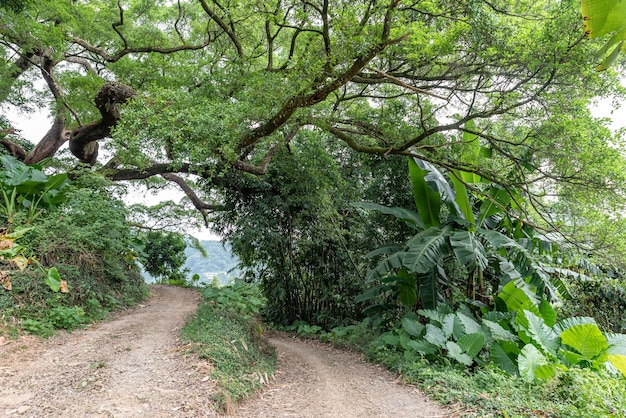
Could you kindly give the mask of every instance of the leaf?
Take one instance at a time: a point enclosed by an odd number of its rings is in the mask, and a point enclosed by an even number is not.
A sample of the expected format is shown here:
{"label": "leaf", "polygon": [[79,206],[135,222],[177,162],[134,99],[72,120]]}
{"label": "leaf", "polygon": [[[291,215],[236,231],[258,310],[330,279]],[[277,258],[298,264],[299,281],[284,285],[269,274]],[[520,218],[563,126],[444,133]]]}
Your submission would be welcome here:
{"label": "leaf", "polygon": [[564,365],[560,364],[549,363],[549,364],[542,365],[536,368],[534,372],[536,377],[539,379],[546,380],[552,379],[556,374],[557,370],[568,370]]}
{"label": "leaf", "polygon": [[526,333],[545,353],[549,353],[555,356],[560,344],[558,335],[549,327],[545,324],[542,318],[527,310],[520,310],[516,317],[518,327],[522,328]]}
{"label": "leaf", "polygon": [[490,350],[491,359],[495,365],[506,372],[511,375],[517,375],[519,372],[514,353],[509,350],[505,350],[502,343],[498,342],[491,345]]}
{"label": "leaf", "polygon": [[418,320],[410,318],[404,317],[401,322],[402,326],[402,329],[409,335],[413,337],[419,337],[423,332],[425,327]]}
{"label": "leaf", "polygon": [[370,210],[375,210],[387,215],[391,215],[411,226],[423,229],[424,225],[419,214],[411,210],[399,207],[388,207],[374,203],[368,202],[355,202],[350,204],[354,207]]}
{"label": "leaf", "polygon": [[473,232],[460,230],[462,231],[455,231],[450,237],[450,243],[452,246],[457,260],[463,265],[467,266],[470,270],[477,267],[483,271],[487,266],[488,262],[484,247],[480,241],[478,240]]}
{"label": "leaf", "polygon": [[457,316],[463,325],[466,334],[478,333],[482,333],[482,329],[480,325],[472,318],[460,312],[457,312]]}
{"label": "leaf", "polygon": [[524,304],[533,303],[526,293],[520,289],[518,289],[513,281],[511,281],[505,285],[502,290],[498,295],[498,296],[505,304],[509,312],[519,311]]}
{"label": "leaf", "polygon": [[539,305],[539,311],[543,320],[547,326],[551,327],[555,325],[557,316],[556,312],[550,303],[544,299],[542,299]]}
{"label": "leaf", "polygon": [[447,238],[450,234],[450,225],[443,227],[432,227],[418,234],[408,241],[402,263],[409,271],[423,274],[428,272],[436,265],[443,260],[444,256],[448,253],[448,243]]}
{"label": "leaf", "polygon": [[518,357],[518,368],[520,376],[526,381],[531,382],[536,379],[535,371],[540,367],[548,364],[548,362],[544,355],[532,344],[527,344],[522,349]]}
{"label": "leaf", "polygon": [[451,313],[445,315],[442,322],[442,329],[445,335],[449,338],[452,336],[457,340],[466,334],[465,328],[460,320],[456,314]]}
{"label": "leaf", "polygon": [[23,272],[27,266],[29,262],[29,260],[25,257],[21,255],[19,255],[9,260],[22,272]]}
{"label": "leaf", "polygon": [[497,340],[510,341],[512,342],[518,339],[516,335],[507,330],[498,323],[483,318],[482,323],[489,331],[492,339]]}
{"label": "leaf", "polygon": [[398,270],[398,277],[401,279],[397,281],[398,292],[397,294],[399,299],[404,305],[408,307],[412,307],[416,303],[417,299],[417,286],[415,277],[404,270]]}
{"label": "leaf", "polygon": [[614,32],[623,28],[626,21],[626,4],[620,0],[583,0],[581,4],[585,27],[585,32],[592,38],[600,37]]}
{"label": "leaf", "polygon": [[12,284],[9,276],[8,276],[6,271],[0,271],[0,281],[2,284],[2,286],[5,290],[10,291],[12,290]]}
{"label": "leaf", "polygon": [[419,296],[420,301],[423,307],[429,309],[434,309],[437,305],[437,295],[436,286],[437,278],[434,270],[432,270],[426,274],[419,275],[417,279],[418,280]]}
{"label": "leaf", "polygon": [[371,282],[380,279],[385,276],[391,273],[396,271],[402,267],[405,254],[401,251],[394,254],[381,261],[376,267],[376,268],[367,273],[366,280],[367,282]]}
{"label": "leaf", "polygon": [[463,353],[463,349],[456,343],[452,341],[447,341],[445,347],[447,350],[447,355],[458,362],[467,366],[471,366],[473,362],[472,357],[467,354]]}
{"label": "leaf", "polygon": [[553,328],[555,332],[559,335],[564,331],[572,327],[577,325],[588,324],[596,324],[595,318],[589,317],[569,317],[571,318],[566,318],[556,324]]}
{"label": "leaf", "polygon": [[626,378],[626,355],[613,354],[608,356],[608,360],[612,363],[615,368],[618,369]]}
{"label": "leaf", "polygon": [[61,280],[60,283],[60,292],[63,293],[69,293],[69,288],[67,283],[65,280]]}
{"label": "leaf", "polygon": [[458,340],[458,344],[469,357],[475,358],[483,348],[485,342],[485,338],[484,334],[480,333],[471,333],[463,336]]}
{"label": "leaf", "polygon": [[438,351],[438,347],[432,344],[427,341],[422,339],[416,340],[410,340],[408,343],[408,347],[422,354],[426,355],[430,355],[434,354]]}
{"label": "leaf", "polygon": [[573,348],[585,358],[589,360],[594,360],[608,350],[609,346],[608,342],[596,324],[582,324],[580,325],[576,325],[565,330],[560,335],[562,343],[567,345]]}
{"label": "leaf", "polygon": [[487,192],[485,199],[481,205],[479,210],[479,214],[477,222],[477,226],[482,226],[486,218],[497,213],[503,212],[503,208],[506,208],[510,202],[510,195],[505,189],[494,186]]}
{"label": "leaf", "polygon": [[441,196],[437,191],[432,189],[426,182],[425,177],[429,172],[419,167],[414,158],[409,158],[409,172],[413,189],[413,195],[417,210],[421,218],[423,226],[426,228],[440,225],[440,218]]}
{"label": "leaf", "polygon": [[50,288],[53,292],[59,292],[61,284],[61,278],[59,273],[55,266],[51,268],[49,270],[48,268],[46,277],[45,282]]}
{"label": "leaf", "polygon": [[451,175],[451,180],[454,186],[455,190],[455,201],[460,210],[462,214],[464,219],[468,221],[471,225],[475,226],[476,222],[473,210],[465,184],[456,177],[460,177],[464,181],[466,181],[462,173],[457,170],[455,170],[456,175]]}
{"label": "leaf", "polygon": [[626,334],[606,333],[605,336],[609,345],[608,353],[611,354],[623,355],[626,356]]}
{"label": "leaf", "polygon": [[424,337],[425,340],[438,347],[444,348],[446,343],[447,339],[443,331],[439,328],[431,324],[426,324],[426,333]]}

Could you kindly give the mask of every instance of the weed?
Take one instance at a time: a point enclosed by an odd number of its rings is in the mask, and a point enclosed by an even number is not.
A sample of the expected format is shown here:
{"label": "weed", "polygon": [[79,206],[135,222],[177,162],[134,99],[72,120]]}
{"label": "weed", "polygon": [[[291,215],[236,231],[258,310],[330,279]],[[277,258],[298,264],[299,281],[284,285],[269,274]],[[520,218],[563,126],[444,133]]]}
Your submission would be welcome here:
{"label": "weed", "polygon": [[248,306],[244,295],[254,294],[259,291],[248,285],[239,283],[233,287],[219,288],[210,288],[205,291],[205,300],[198,309],[196,316],[187,323],[182,332],[183,339],[194,343],[192,350],[198,353],[200,357],[210,360],[214,367],[211,378],[216,379],[220,388],[214,399],[221,411],[227,414],[234,403],[261,387],[264,380],[250,377],[272,375],[275,368],[276,356],[271,346],[267,343],[262,325],[251,313],[259,310],[258,302],[253,298]]}

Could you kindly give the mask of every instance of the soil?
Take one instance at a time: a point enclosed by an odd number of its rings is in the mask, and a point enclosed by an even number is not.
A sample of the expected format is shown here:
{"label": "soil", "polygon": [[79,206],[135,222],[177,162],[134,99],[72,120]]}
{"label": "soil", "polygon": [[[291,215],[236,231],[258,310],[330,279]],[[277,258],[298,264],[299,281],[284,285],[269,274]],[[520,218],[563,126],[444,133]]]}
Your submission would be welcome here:
{"label": "soil", "polygon": [[[111,320],[80,331],[59,334],[45,341],[32,337],[22,337],[17,340],[0,339],[0,416],[39,417],[195,417],[217,416],[211,396],[218,390],[210,377],[212,366],[206,361],[185,353],[187,348],[178,338],[179,331],[188,316],[195,312],[200,295],[192,290],[153,284],[151,288],[152,297],[144,304],[118,314]],[[428,400],[414,387],[402,384],[398,379],[379,367],[363,362],[357,354],[338,350],[312,341],[301,341],[278,335],[270,338],[279,355],[279,369],[267,388],[232,411],[233,415],[241,417],[450,417],[451,412]]]}

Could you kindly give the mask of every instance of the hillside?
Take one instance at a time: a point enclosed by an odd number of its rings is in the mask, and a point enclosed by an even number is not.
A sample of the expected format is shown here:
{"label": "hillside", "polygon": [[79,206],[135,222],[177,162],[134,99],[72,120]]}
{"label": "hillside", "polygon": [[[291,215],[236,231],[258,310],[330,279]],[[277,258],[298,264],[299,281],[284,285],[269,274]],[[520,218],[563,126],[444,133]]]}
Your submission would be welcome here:
{"label": "hillside", "polygon": [[206,250],[208,257],[204,258],[199,251],[188,246],[186,250],[187,260],[184,267],[190,270],[190,275],[197,274],[201,277],[201,282],[209,282],[216,276],[222,285],[229,281],[229,277],[235,277],[239,273],[236,269],[239,260],[230,252],[229,246],[225,247],[220,241],[214,240],[202,240],[201,243],[202,247]]}

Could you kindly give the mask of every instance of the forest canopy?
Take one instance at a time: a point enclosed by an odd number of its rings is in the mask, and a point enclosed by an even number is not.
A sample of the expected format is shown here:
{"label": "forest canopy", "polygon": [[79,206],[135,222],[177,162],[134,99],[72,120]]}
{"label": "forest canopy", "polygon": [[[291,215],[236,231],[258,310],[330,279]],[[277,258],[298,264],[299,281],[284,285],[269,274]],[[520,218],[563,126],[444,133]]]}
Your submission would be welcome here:
{"label": "forest canopy", "polygon": [[[459,170],[525,194],[514,215],[550,229],[567,230],[590,249],[618,246],[611,238],[623,211],[624,167],[621,153],[622,139],[589,113],[589,106],[597,97],[621,98],[624,93],[618,78],[619,66],[598,74],[594,54],[603,43],[585,37],[579,1],[412,1],[408,0],[310,1],[123,1],[22,1],[3,1],[0,11],[0,101],[26,111],[47,108],[54,119],[44,138],[28,138],[32,147],[5,123],[1,143],[11,155],[29,164],[60,156],[68,169],[80,163],[115,181],[170,182],[183,190],[192,206],[209,222],[213,213],[225,209],[225,193],[254,194],[258,186],[245,179],[265,175],[277,153],[307,146],[312,139],[328,145],[316,151],[344,161],[349,150],[385,158],[396,155],[413,156],[446,170]],[[59,151],[66,142],[70,151]]]}

